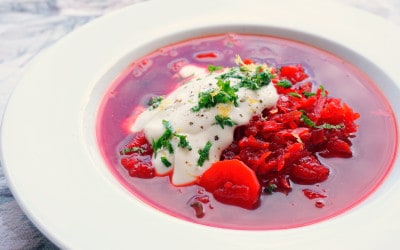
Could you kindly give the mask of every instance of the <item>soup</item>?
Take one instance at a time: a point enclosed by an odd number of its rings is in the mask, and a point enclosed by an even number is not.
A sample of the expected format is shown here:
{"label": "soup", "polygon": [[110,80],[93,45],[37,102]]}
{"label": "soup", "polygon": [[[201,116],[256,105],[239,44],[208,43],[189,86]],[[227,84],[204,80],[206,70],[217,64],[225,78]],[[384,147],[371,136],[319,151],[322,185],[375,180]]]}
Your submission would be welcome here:
{"label": "soup", "polygon": [[[178,218],[197,223],[217,227],[239,229],[277,229],[298,227],[322,221],[340,214],[357,205],[366,198],[378,187],[390,170],[395,154],[398,141],[395,119],[390,106],[373,82],[362,72],[345,61],[319,49],[298,42],[266,36],[235,34],[223,34],[209,37],[201,37],[171,45],[160,49],[134,62],[113,82],[105,95],[99,110],[97,133],[100,149],[110,169],[123,185],[137,197],[153,207]],[[319,159],[330,171],[329,177],[325,181],[312,184],[293,184],[289,192],[262,193],[257,209],[247,209],[218,202],[203,187],[196,185],[177,186],[171,184],[169,175],[147,179],[130,177],[120,163],[119,151],[131,133],[130,128],[134,119],[141,113],[151,97],[167,95],[180,86],[182,82],[180,71],[186,66],[191,65],[203,68],[213,65],[233,67],[236,54],[256,62],[265,63],[277,68],[286,65],[301,65],[310,77],[315,86],[322,85],[329,91],[329,95],[340,98],[361,115],[358,121],[359,126],[356,137],[352,138],[352,156],[347,158],[333,157]],[[192,204],[199,204],[202,208],[197,207]]]}

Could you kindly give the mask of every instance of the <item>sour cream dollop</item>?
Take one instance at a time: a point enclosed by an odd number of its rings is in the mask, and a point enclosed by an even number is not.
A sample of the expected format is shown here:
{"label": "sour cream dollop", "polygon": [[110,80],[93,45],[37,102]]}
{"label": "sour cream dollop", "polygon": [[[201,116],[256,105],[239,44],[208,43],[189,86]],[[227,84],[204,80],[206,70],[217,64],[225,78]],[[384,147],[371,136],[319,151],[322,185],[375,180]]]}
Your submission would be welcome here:
{"label": "sour cream dollop", "polygon": [[[198,105],[200,93],[212,90],[218,93],[218,77],[229,72],[235,72],[236,77],[228,77],[223,79],[230,82],[231,87],[239,84],[241,80],[237,76],[241,74],[245,77],[244,73],[238,67],[225,69],[217,72],[210,72],[206,69],[190,65],[181,69],[179,73],[182,78],[191,76],[189,80],[163,99],[156,108],[146,110],[140,114],[131,128],[132,132],[143,130],[149,143],[156,141],[166,132],[165,121],[169,124],[172,131],[180,136],[185,136],[190,148],[179,147],[179,138],[172,136],[169,142],[173,149],[172,154],[170,149],[164,147],[160,149],[153,155],[152,160],[157,175],[164,175],[171,174],[171,183],[178,186],[194,183],[214,162],[218,161],[223,150],[231,144],[236,126],[246,125],[253,116],[261,113],[264,109],[274,107],[278,99],[278,95],[272,82],[256,90],[240,87],[237,91],[237,106],[232,103],[217,103],[215,107],[203,108],[198,111],[193,111],[193,107]],[[216,116],[229,118],[235,124],[231,126],[226,125],[222,127],[216,120]],[[205,149],[207,143],[211,145],[209,152],[203,164],[199,165],[200,152]],[[165,164],[166,159],[171,165]],[[247,75],[253,72],[246,72]]]}

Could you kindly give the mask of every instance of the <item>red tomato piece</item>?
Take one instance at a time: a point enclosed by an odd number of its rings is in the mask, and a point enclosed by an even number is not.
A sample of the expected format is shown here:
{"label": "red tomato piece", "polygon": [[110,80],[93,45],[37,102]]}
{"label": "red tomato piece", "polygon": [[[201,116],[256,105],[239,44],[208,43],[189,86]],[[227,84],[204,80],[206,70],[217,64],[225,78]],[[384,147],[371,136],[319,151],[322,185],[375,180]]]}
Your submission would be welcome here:
{"label": "red tomato piece", "polygon": [[205,188],[208,192],[212,193],[215,199],[226,204],[230,204],[250,209],[256,205],[260,197],[261,187],[255,173],[246,165],[241,161],[234,159],[230,160],[227,160],[215,162],[209,169],[205,171],[199,181],[199,185]]}

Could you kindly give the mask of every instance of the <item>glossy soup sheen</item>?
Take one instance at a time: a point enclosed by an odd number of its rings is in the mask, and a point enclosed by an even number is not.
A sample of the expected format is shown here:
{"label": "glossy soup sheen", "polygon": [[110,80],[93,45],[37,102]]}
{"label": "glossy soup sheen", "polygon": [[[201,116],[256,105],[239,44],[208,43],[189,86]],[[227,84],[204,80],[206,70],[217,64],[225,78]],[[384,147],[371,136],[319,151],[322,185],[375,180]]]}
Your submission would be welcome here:
{"label": "glossy soup sheen", "polygon": [[[198,38],[171,45],[156,51],[132,63],[112,84],[105,95],[99,111],[97,133],[100,149],[110,169],[122,185],[138,198],[157,209],[176,217],[189,221],[216,227],[239,229],[277,229],[298,227],[322,221],[342,213],[359,204],[379,186],[392,167],[397,145],[397,128],[393,112],[387,101],[372,81],[363,73],[348,63],[326,52],[304,44],[274,37],[233,34],[224,34]],[[359,129],[352,141],[353,158],[319,158],[324,165],[330,168],[330,175],[326,181],[313,185],[302,185],[294,184],[291,192],[287,195],[279,192],[261,195],[261,204],[257,209],[251,210],[219,203],[198,186],[175,187],[170,184],[168,177],[158,177],[150,179],[142,179],[129,177],[126,171],[120,166],[118,152],[129,134],[127,127],[137,105],[145,105],[150,96],[167,94],[175,88],[179,82],[175,75],[183,65],[192,64],[205,67],[211,64],[229,67],[234,66],[234,58],[237,53],[243,58],[250,58],[257,63],[266,63],[275,67],[291,64],[302,64],[316,86],[323,85],[329,92],[330,96],[340,98],[360,114]],[[197,219],[194,208],[189,205],[193,197],[208,197],[210,201],[204,204],[205,216]],[[319,197],[305,196],[304,189],[311,190],[323,195]],[[132,207],[132,214],[138,208]]]}

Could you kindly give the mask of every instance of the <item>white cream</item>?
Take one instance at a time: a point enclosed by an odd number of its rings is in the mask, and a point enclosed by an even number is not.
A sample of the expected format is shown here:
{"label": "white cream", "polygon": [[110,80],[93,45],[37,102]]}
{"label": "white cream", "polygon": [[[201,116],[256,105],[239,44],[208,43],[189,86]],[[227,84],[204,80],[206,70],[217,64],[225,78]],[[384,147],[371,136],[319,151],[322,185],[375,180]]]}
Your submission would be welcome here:
{"label": "white cream", "polygon": [[[181,135],[185,135],[192,149],[190,151],[185,148],[178,147],[178,138],[170,139],[175,152],[171,154],[164,148],[158,151],[156,155],[152,160],[157,174],[162,175],[172,173],[171,183],[178,186],[192,183],[208,169],[213,162],[218,161],[222,152],[233,141],[233,134],[236,127],[248,123],[251,117],[261,112],[263,109],[275,106],[278,96],[272,83],[257,90],[252,90],[240,87],[237,93],[238,99],[238,108],[231,104],[218,104],[212,108],[202,109],[196,113],[190,109],[198,104],[198,94],[207,90],[217,88],[217,77],[222,72],[214,73],[210,73],[205,69],[192,66],[187,66],[181,70],[180,74],[183,78],[192,75],[191,80],[178,88],[163,100],[157,108],[152,110],[148,109],[142,113],[131,127],[131,131],[137,131],[144,130],[146,137],[149,142],[156,140],[162,136],[165,131],[162,121],[166,119],[172,127],[173,131]],[[197,165],[199,157],[198,151],[204,148],[208,141],[212,143],[209,153],[209,160],[206,160],[202,166]],[[220,115],[231,118],[236,124],[235,126],[224,126],[224,129],[218,124],[216,124],[215,115]],[[172,165],[167,168],[161,160],[164,156]],[[239,79],[230,79],[231,86],[236,85]]]}

